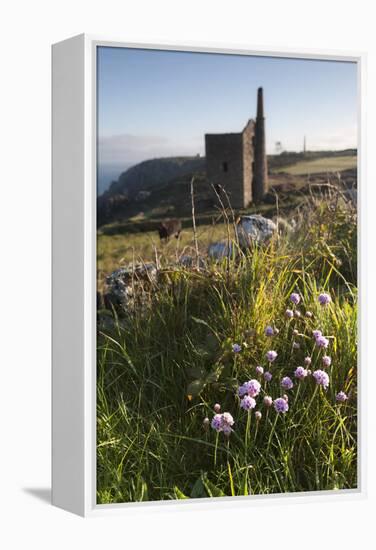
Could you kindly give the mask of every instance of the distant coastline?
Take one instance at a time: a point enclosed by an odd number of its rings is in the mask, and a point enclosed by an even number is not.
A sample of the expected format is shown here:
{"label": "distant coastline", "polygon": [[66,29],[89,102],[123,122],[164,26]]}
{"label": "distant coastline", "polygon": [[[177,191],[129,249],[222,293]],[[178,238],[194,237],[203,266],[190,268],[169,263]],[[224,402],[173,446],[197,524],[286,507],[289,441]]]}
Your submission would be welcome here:
{"label": "distant coastline", "polygon": [[105,192],[110,186],[113,181],[117,181],[121,173],[129,169],[134,163],[125,162],[123,163],[115,164],[99,163],[97,171],[97,195],[99,196]]}

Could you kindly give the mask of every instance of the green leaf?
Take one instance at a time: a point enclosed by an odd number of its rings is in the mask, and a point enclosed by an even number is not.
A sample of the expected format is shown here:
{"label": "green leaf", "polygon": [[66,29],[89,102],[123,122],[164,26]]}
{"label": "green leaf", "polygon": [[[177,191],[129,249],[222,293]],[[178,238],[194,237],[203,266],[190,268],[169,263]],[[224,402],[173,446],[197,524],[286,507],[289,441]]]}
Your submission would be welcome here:
{"label": "green leaf", "polygon": [[217,372],[215,371],[210,373],[209,373],[207,377],[206,378],[206,383],[210,383],[215,382],[217,381],[219,376]]}
{"label": "green leaf", "polygon": [[230,464],[228,461],[228,469],[230,484],[231,492],[231,496],[235,496],[235,492],[233,478]]}
{"label": "green leaf", "polygon": [[202,379],[198,379],[193,381],[188,385],[187,390],[187,395],[194,397],[198,396],[199,394],[204,388],[206,384],[206,381]]}
{"label": "green leaf", "polygon": [[215,486],[215,484],[208,480],[206,476],[203,476],[203,484],[206,490],[209,497],[221,497],[226,496],[224,492],[222,490]]}
{"label": "green leaf", "polygon": [[176,485],[174,488],[175,498],[180,500],[181,499],[188,499],[191,497],[186,496]]}
{"label": "green leaf", "polygon": [[233,370],[232,366],[233,365],[228,362],[226,364],[222,365],[220,365],[219,374],[220,377],[223,378],[229,378],[232,374],[232,370]]}
{"label": "green leaf", "polygon": [[135,497],[135,500],[139,502],[142,501],[147,501],[149,500],[148,495],[148,490],[147,485],[143,479],[141,478],[140,477],[137,481]]}
{"label": "green leaf", "polygon": [[210,332],[209,332],[206,337],[205,346],[206,344],[207,349],[209,349],[212,353],[217,351],[219,346],[218,345],[218,341],[216,337]]}
{"label": "green leaf", "polygon": [[191,498],[203,498],[207,497],[207,493],[206,491],[202,479],[201,475],[196,481],[193,486],[191,493]]}
{"label": "green leaf", "polygon": [[208,328],[211,332],[213,334],[214,334],[218,341],[219,339],[218,335],[216,332],[207,322],[202,319],[191,316],[191,318],[195,323],[203,325]]}
{"label": "green leaf", "polygon": [[201,359],[206,359],[213,356],[213,352],[202,346],[197,346],[194,351]]}
{"label": "green leaf", "polygon": [[97,315],[104,316],[111,318],[115,317],[114,316],[112,311],[107,309],[98,309],[97,311]]}
{"label": "green leaf", "polygon": [[187,374],[189,377],[197,379],[204,378],[205,374],[205,370],[202,368],[198,366],[191,366],[193,367],[188,367],[186,370]]}
{"label": "green leaf", "polygon": [[249,495],[248,486],[248,469],[246,469],[244,477],[243,492],[244,497]]}

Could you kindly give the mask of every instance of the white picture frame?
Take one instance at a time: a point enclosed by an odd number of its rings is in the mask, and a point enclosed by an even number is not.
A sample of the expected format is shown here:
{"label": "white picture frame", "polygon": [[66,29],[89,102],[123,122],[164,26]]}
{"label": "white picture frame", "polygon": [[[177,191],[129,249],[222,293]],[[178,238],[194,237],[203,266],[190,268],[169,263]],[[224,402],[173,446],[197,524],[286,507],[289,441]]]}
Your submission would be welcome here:
{"label": "white picture frame", "polygon": [[[362,237],[365,225],[363,205],[366,201],[364,142],[364,104],[365,54],[319,51],[304,51],[257,49],[247,45],[241,48],[220,44],[134,44],[81,34],[52,46],[52,189],[53,242],[52,263],[53,326],[52,377],[52,501],[54,505],[82,516],[114,513],[123,510],[142,511],[143,507],[195,507],[268,505],[271,498],[275,502],[325,500],[364,498],[366,491],[366,410],[365,395],[366,373],[362,358],[365,345],[365,311],[366,273],[361,269],[364,247]],[[358,267],[360,287],[359,328],[360,349],[359,358],[359,372],[358,489],[307,493],[210,499],[96,505],[96,498],[96,236],[96,50],[97,46],[125,47],[184,51],[230,53],[249,55],[352,61],[358,64],[358,181],[359,245]]]}

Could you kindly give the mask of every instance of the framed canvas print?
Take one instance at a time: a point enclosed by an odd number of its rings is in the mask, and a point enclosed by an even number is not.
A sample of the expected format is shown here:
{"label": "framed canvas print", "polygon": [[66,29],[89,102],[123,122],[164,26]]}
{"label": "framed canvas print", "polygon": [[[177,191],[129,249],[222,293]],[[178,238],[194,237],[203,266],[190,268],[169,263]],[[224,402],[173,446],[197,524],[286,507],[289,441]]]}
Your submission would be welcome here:
{"label": "framed canvas print", "polygon": [[361,342],[359,294],[364,288],[360,262],[360,206],[364,193],[361,113],[363,56],[321,52],[258,51],[209,46],[125,44],[81,35],[53,45],[53,503],[83,516],[142,505],[191,506],[249,505],[262,499],[303,498],[335,499],[364,494],[364,373],[358,360]]}

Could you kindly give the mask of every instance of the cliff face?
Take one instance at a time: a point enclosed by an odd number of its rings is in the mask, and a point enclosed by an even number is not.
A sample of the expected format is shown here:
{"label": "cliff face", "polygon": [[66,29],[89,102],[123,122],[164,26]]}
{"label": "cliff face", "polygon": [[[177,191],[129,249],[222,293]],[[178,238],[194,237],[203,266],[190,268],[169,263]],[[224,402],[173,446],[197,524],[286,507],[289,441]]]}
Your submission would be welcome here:
{"label": "cliff face", "polygon": [[148,160],[140,163],[130,168],[121,174],[118,181],[112,183],[108,191],[102,195],[105,196],[123,195],[131,198],[141,191],[150,191],[157,185],[163,184],[175,178],[198,172],[203,171],[205,167],[205,159],[201,157],[172,157],[170,158],[163,158]]}
{"label": "cliff face", "polygon": [[[190,191],[190,179],[193,174],[204,174],[205,168],[205,158],[197,157],[172,157],[149,160],[134,166],[122,173],[118,180],[111,185],[108,191],[99,196],[97,202],[97,218],[98,226],[120,220],[124,220],[142,213],[142,215],[163,217],[184,214],[191,203],[187,201]],[[208,185],[205,184],[203,196],[208,203]]]}

